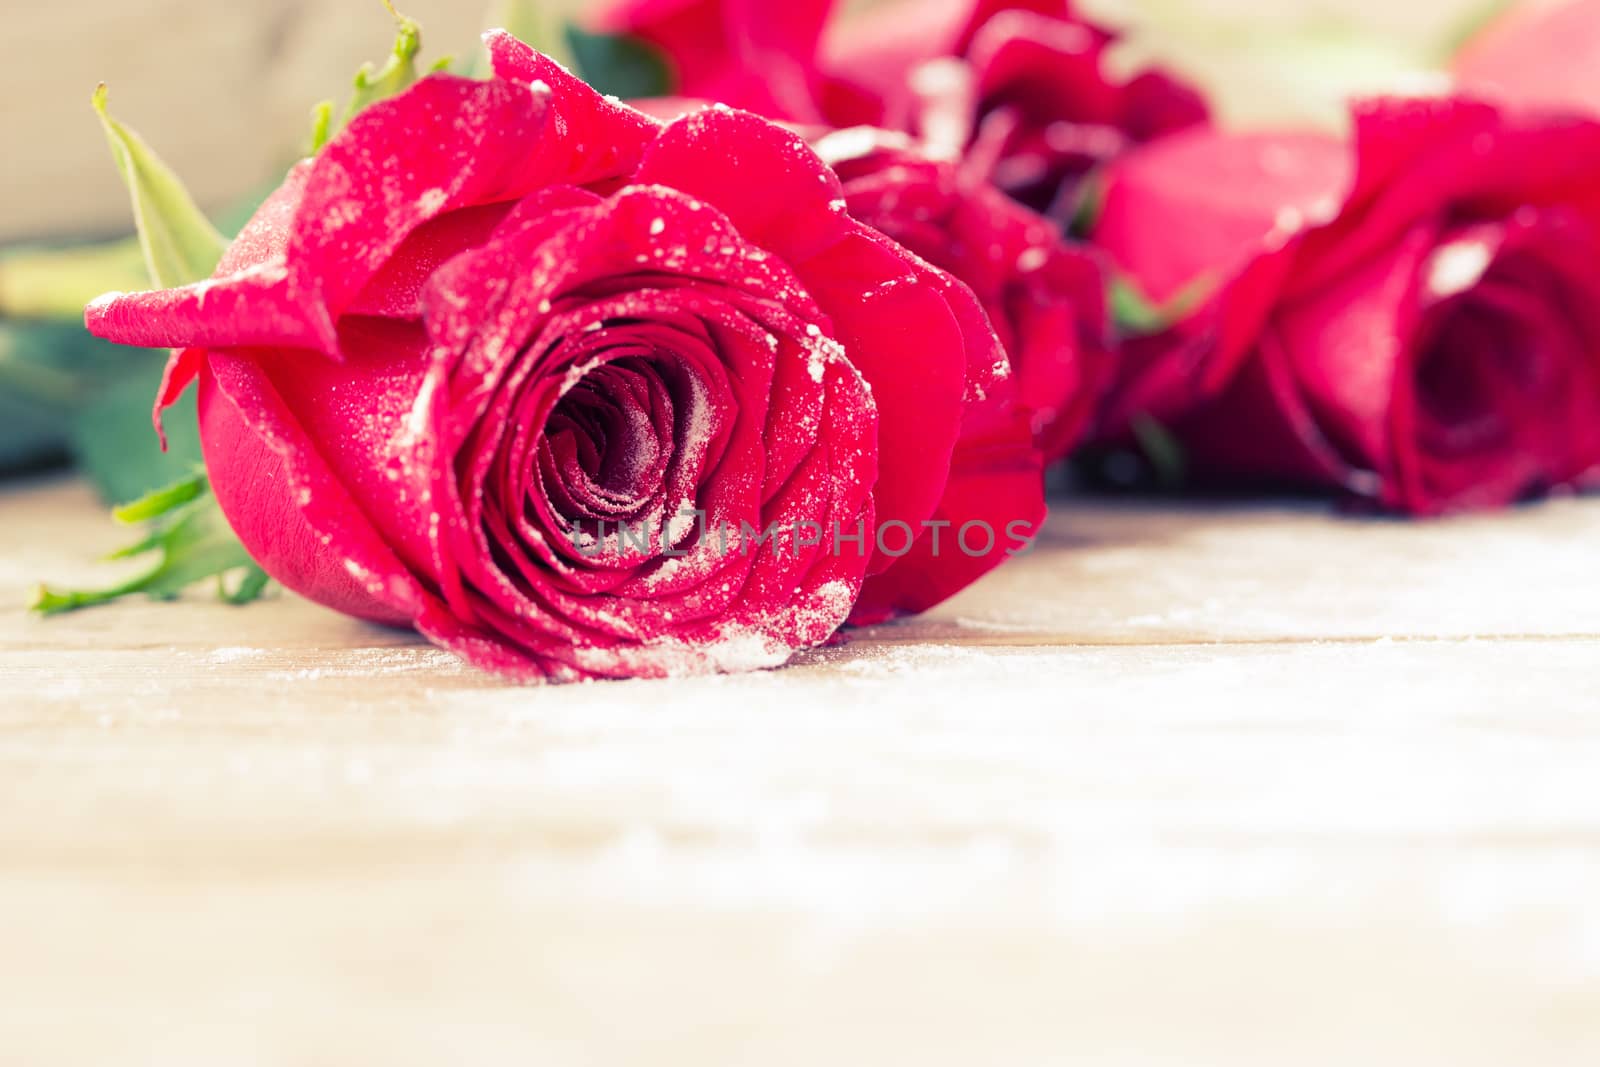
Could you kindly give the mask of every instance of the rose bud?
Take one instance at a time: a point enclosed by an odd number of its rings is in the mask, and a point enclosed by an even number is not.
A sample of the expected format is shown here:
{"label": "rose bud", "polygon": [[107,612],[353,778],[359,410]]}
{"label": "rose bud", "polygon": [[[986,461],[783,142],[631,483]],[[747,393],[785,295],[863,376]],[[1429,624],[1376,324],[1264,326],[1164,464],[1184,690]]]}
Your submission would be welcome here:
{"label": "rose bud", "polygon": [[820,122],[837,127],[868,125],[912,133],[940,159],[964,159],[973,173],[991,181],[1014,198],[1065,225],[1079,208],[1082,177],[1133,146],[1207,120],[1207,109],[1199,93],[1158,70],[1122,82],[1108,70],[1106,59],[1115,35],[1076,16],[1066,0],[896,0],[823,26],[832,3],[756,4],[741,0],[618,0],[592,19],[596,27],[642,39],[662,52],[678,76],[672,92],[733,103],[797,122]]}
{"label": "rose bud", "polygon": [[906,136],[865,127],[811,134],[812,145],[840,178],[850,213],[969,285],[984,306],[1009,355],[1022,405],[1032,413],[1032,424],[1047,461],[1062,458],[1076,445],[1109,379],[1111,364],[1102,272],[1092,252],[1068,243],[1053,224],[955,165],[927,159]]}
{"label": "rose bud", "polygon": [[1386,508],[1423,515],[1500,506],[1575,482],[1600,458],[1600,124],[1577,120],[1510,117],[1481,102],[1446,100],[1376,100],[1357,107],[1354,147],[1320,136],[1233,136],[1205,131],[1185,134],[1137,152],[1114,167],[1095,239],[1147,297],[1170,304],[1203,287],[1210,294],[1172,327],[1131,344],[1105,415],[1105,432],[1114,439],[1144,415],[1162,421],[1184,447],[1193,472],[1205,480],[1330,487]]}
{"label": "rose bud", "polygon": [[495,76],[481,83],[438,73],[362,113],[315,158],[299,164],[235,242],[212,280],[180,289],[101,298],[86,315],[93,332],[132,344],[177,347],[160,405],[198,378],[201,435],[217,501],[252,556],[287,588],[361,618],[411,626],[478,665],[524,679],[654,676],[772,666],[828,638],[860,602],[877,617],[938,602],[1006,558],[1006,541],[975,555],[925,549],[928,522],[1020,521],[1028,533],[1043,515],[1040,463],[1020,408],[1011,409],[1007,361],[972,292],[845,212],[838,181],[799,137],[750,114],[711,109],[666,125],[603,97],[507,34],[488,35]]}

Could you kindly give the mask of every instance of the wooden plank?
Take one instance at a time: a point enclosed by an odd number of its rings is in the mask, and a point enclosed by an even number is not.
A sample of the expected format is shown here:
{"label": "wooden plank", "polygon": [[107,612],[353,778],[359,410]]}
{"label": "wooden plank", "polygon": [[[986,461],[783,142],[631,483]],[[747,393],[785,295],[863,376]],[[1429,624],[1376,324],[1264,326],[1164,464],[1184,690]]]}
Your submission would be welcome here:
{"label": "wooden plank", "polygon": [[[1065,503],[1042,550],[925,621],[877,630],[780,673],[676,682],[505,688],[405,635],[354,624],[287,597],[249,609],[136,603],[48,622],[3,615],[0,653],[0,1059],[33,1065],[125,1061],[173,1064],[493,1062],[707,1064],[1229,1063],[1590,1064],[1600,1055],[1600,749],[1593,546],[1600,500],[1436,525],[1341,520],[1313,507]],[[34,576],[85,577],[88,553],[116,542],[83,488],[51,479],[0,495],[0,594],[12,602]]]}

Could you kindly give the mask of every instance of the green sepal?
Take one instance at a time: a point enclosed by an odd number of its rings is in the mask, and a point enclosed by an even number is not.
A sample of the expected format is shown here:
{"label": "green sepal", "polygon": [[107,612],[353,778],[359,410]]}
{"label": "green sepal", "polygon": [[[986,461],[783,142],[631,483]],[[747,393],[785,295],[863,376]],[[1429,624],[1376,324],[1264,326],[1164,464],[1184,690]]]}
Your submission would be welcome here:
{"label": "green sepal", "polygon": [[1187,479],[1189,466],[1187,453],[1182,443],[1168,427],[1149,415],[1139,415],[1131,421],[1131,430],[1140,450],[1148,462],[1159,485],[1169,489],[1181,487]]}
{"label": "green sepal", "polygon": [[[255,566],[224,519],[202,473],[195,473],[114,513],[121,522],[148,522],[147,536],[113,556],[122,560],[157,552],[160,560],[144,574],[105,589],[56,591],[41,585],[30,607],[47,615],[110,602],[139,592],[162,600],[174,598],[190,585],[209,577],[244,572],[238,593],[220,589],[232,599],[261,588],[254,577]],[[108,499],[126,499],[171,478],[173,470],[199,469],[200,451],[191,402],[187,418],[173,418],[172,447],[166,452],[128,448],[128,442],[148,435],[149,399],[159,384],[163,359],[148,351],[109,347],[123,356],[123,365],[98,377],[93,392],[69,407],[68,442],[84,470]],[[229,243],[198,207],[176,175],[135,134],[110,116],[103,84],[93,97],[119,170],[130,192],[137,230],[137,244],[149,278],[127,288],[182,286],[211,276]],[[101,275],[97,289],[115,280]]]}
{"label": "green sepal", "polygon": [[[371,63],[363,64],[354,77],[352,95],[342,112],[337,113],[333,100],[324,101],[313,107],[311,132],[308,141],[308,155],[316,155],[357,115],[371,105],[403,92],[420,78],[417,57],[422,47],[421,28],[417,22],[399,13],[390,0],[383,1],[396,23],[396,37],[390,53],[381,67]],[[433,65],[429,72],[448,66],[449,60]]]}
{"label": "green sepal", "polygon": [[633,99],[671,95],[673,88],[671,69],[666,57],[651,44],[633,36],[591,33],[569,24],[566,30],[567,43],[579,75],[599,92],[625,99]]}
{"label": "green sepal", "polygon": [[1114,273],[1107,283],[1107,298],[1113,322],[1122,337],[1141,337],[1163,333],[1189,316],[1214,290],[1214,282],[1209,276],[1196,279],[1160,305],[1152,301],[1129,278]]}
{"label": "green sepal", "polygon": [[[219,598],[238,605],[257,599],[266,588],[266,577],[245,552],[223,517],[203,472],[198,471],[113,512],[113,517],[125,524],[149,523],[148,533],[139,541],[110,555],[107,560],[124,560],[158,552],[160,559],[153,568],[127,581],[99,590],[58,590],[40,586],[28,607],[37,614],[52,615],[112,602],[138,593],[157,599],[174,599],[190,586],[207,578],[217,578]],[[238,574],[238,583],[230,591],[224,578]]]}
{"label": "green sepal", "polygon": [[1103,171],[1095,170],[1086,175],[1079,184],[1071,205],[1071,212],[1066,224],[1066,232],[1069,237],[1079,240],[1087,240],[1095,231],[1104,208],[1107,190],[1107,183]]}
{"label": "green sepal", "polygon": [[389,0],[385,0],[385,5],[396,20],[397,34],[391,53],[381,68],[370,63],[364,64],[354,78],[354,92],[341,121],[341,127],[370,105],[398,94],[414,84],[419,79],[416,58],[421,46],[421,29],[416,22],[398,13]]}
{"label": "green sepal", "polygon": [[334,104],[332,100],[324,100],[315,105],[312,111],[312,131],[309,139],[307,155],[316,156],[331,138],[333,133],[333,114]]}
{"label": "green sepal", "polygon": [[159,287],[168,288],[192,283],[211,276],[228,242],[200,210],[181,181],[138,135],[111,117],[107,108],[107,87],[101,83],[91,100],[100,118],[117,165],[130,194],[140,245],[151,280]]}

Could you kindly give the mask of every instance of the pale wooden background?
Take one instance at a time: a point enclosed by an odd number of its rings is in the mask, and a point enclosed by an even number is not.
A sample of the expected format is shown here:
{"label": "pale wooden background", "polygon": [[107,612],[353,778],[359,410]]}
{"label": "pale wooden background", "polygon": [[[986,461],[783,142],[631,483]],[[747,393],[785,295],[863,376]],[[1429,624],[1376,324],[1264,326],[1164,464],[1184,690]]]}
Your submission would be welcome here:
{"label": "pale wooden background", "polygon": [[[405,635],[366,627],[286,597],[241,610],[206,602],[125,605],[50,622],[0,611],[0,1062],[10,1065],[647,1065],[651,1067],[1030,1067],[1055,1064],[1304,1067],[1593,1067],[1600,1053],[1600,501],[1560,502],[1506,516],[1421,524],[1337,519],[1316,506],[1060,503],[1043,548],[922,621],[871,631],[781,673],[683,682],[507,689]],[[47,480],[0,494],[0,604],[15,605],[38,576],[87,581],[118,536],[80,486]]]}
{"label": "pale wooden background", "polygon": [[[255,187],[302,144],[312,103],[343,91],[359,62],[386,54],[392,25],[378,0],[256,0],[250,3],[218,3],[213,0],[17,0],[7,4],[0,59],[0,240],[60,232],[91,233],[125,227],[129,215],[87,100],[95,83],[108,81],[116,113],[138,129],[179,169],[205,204],[219,208]],[[1338,89],[1394,84],[1456,26],[1492,0],[1090,0],[1084,6],[1148,28],[1136,51],[1157,54],[1217,86],[1227,116],[1252,123],[1307,116],[1323,122],[1336,120]],[[430,56],[471,52],[491,6],[488,0],[410,0],[401,7],[423,23]],[[580,0],[555,0],[574,9]]]}

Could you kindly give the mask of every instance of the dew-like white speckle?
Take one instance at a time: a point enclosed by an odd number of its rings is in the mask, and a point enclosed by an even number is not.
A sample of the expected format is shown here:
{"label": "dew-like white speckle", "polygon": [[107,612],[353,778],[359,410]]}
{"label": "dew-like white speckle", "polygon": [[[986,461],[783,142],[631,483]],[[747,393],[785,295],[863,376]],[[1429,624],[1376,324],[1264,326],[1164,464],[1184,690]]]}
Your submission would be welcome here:
{"label": "dew-like white speckle", "polygon": [[326,231],[333,232],[355,223],[361,217],[361,206],[353,200],[344,200],[331,205],[326,209],[321,220],[323,227]]}
{"label": "dew-like white speckle", "polygon": [[807,370],[813,382],[820,384],[824,378],[826,370],[826,357],[819,351],[814,351],[809,358]]}
{"label": "dew-like white speckle", "polygon": [[1017,259],[1016,266],[1020,272],[1031,272],[1042,268],[1048,260],[1048,253],[1044,248],[1036,247],[1031,247],[1022,252]]}
{"label": "dew-like white speckle", "polygon": [[1468,238],[1444,244],[1433,253],[1427,267],[1427,285],[1429,293],[1440,300],[1470,290],[1480,281],[1492,261],[1492,249],[1482,240]]}
{"label": "dew-like white speckle", "polygon": [[572,365],[565,374],[560,391],[560,395],[564,396],[580,383],[583,379],[603,361],[599,356]]}

